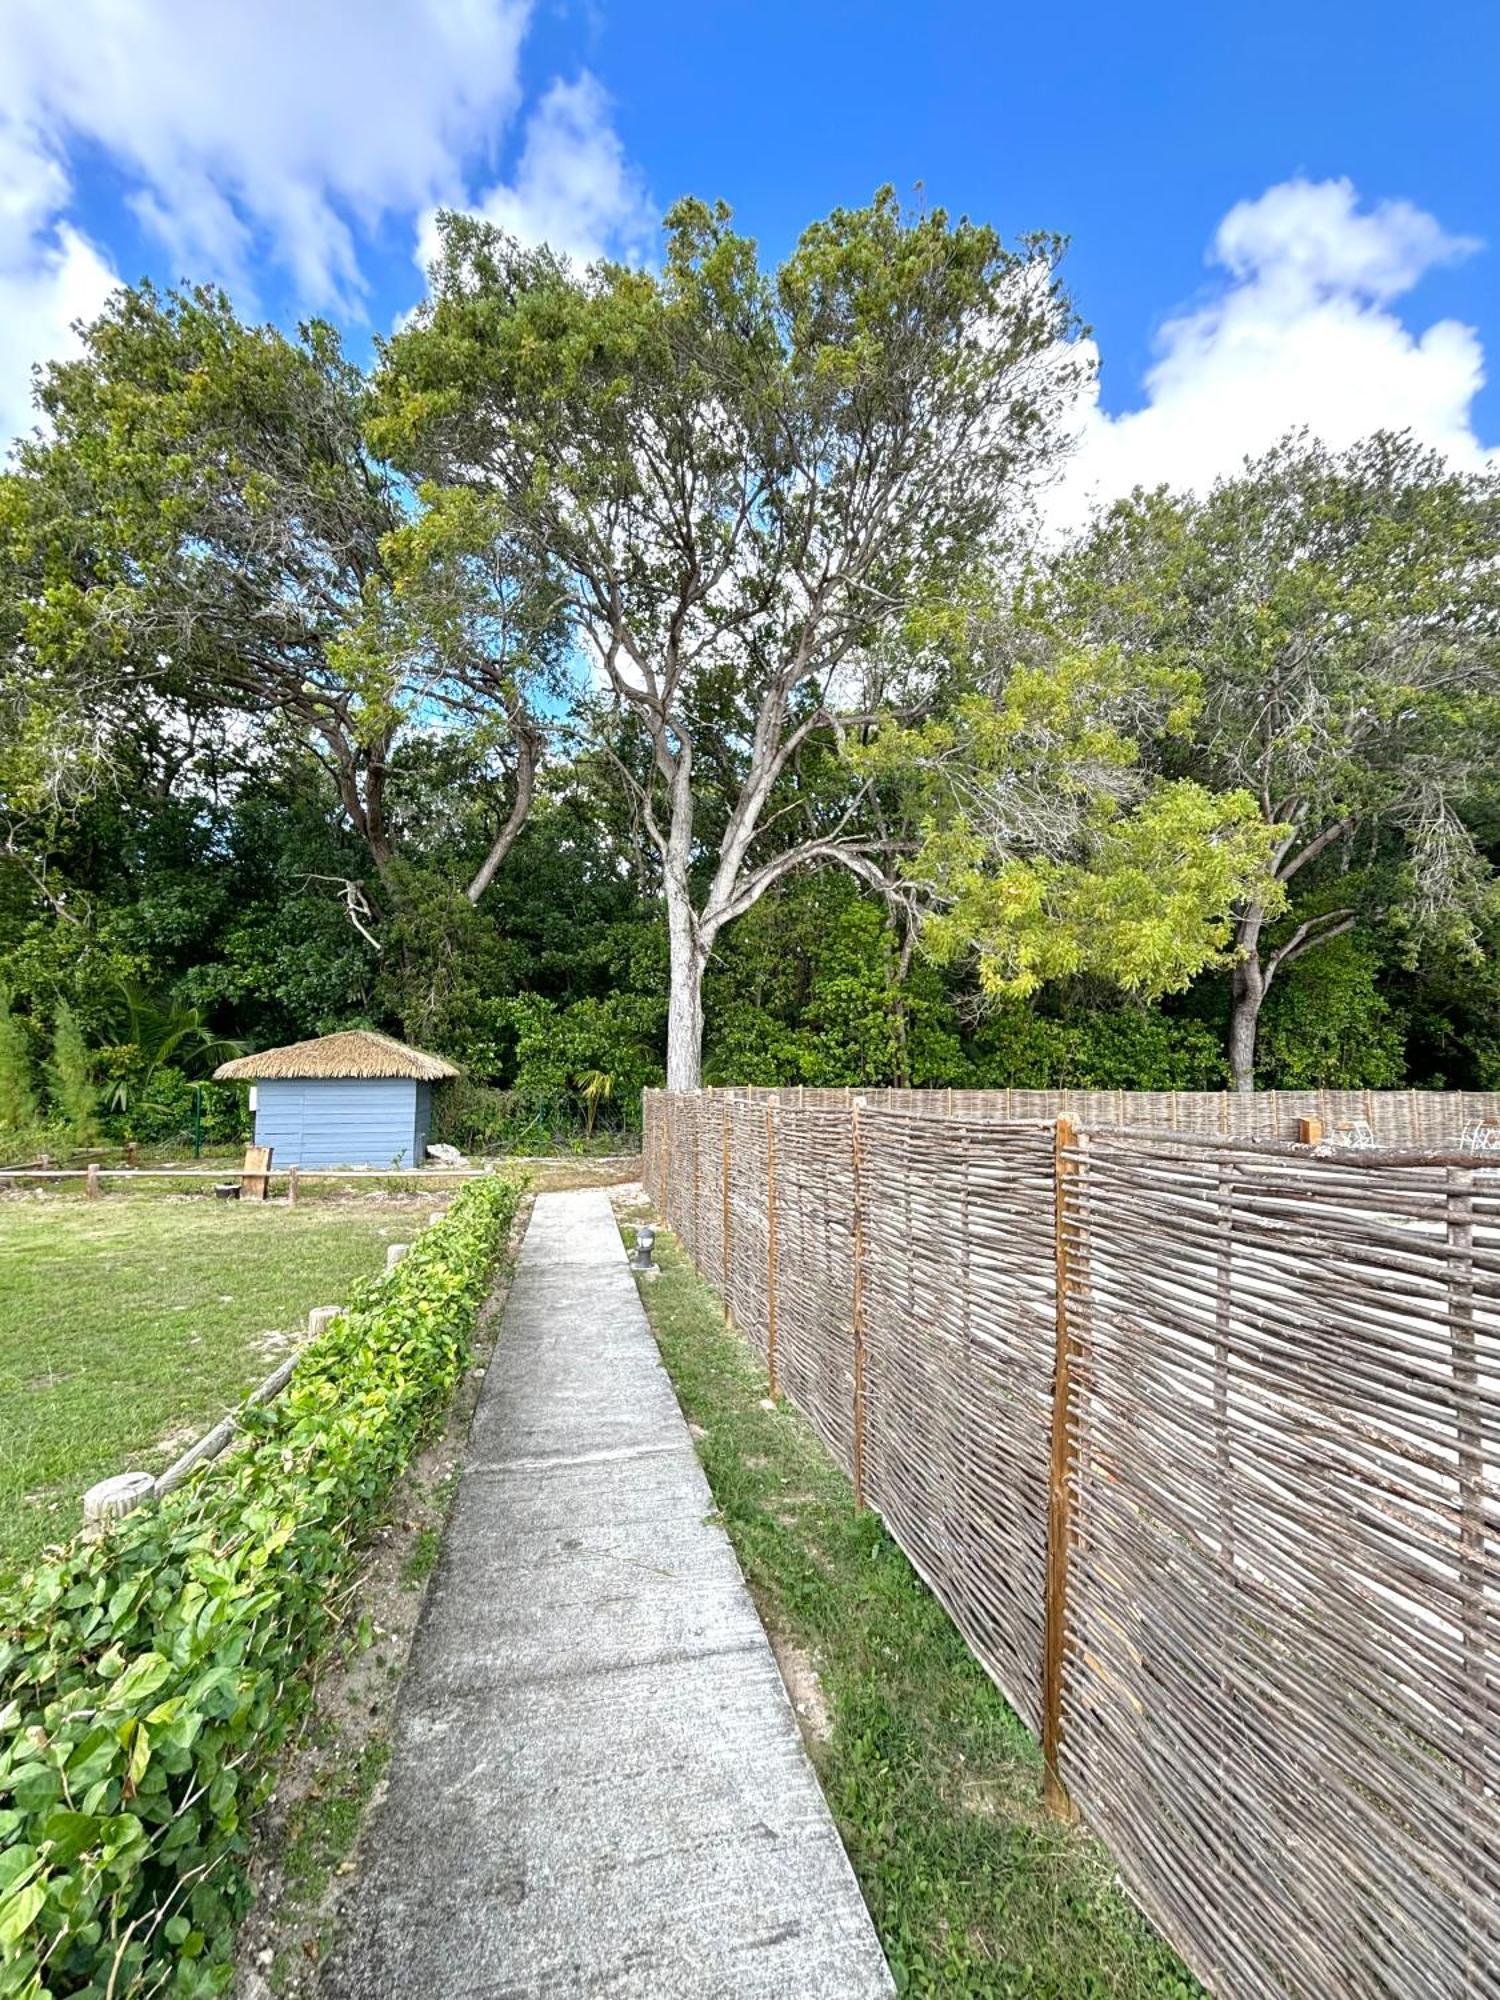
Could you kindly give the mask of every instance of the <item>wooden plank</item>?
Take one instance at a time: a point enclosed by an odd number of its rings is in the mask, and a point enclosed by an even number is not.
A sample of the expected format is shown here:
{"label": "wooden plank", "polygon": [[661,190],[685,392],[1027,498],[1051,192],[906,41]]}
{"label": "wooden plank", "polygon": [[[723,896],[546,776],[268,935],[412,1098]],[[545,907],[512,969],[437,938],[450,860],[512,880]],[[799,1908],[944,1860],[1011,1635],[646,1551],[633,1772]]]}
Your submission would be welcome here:
{"label": "wooden plank", "polygon": [[269,1191],[269,1175],[273,1154],[273,1148],[253,1144],[246,1147],[242,1171],[241,1192],[243,1199],[266,1201]]}
{"label": "wooden plank", "polygon": [[861,1102],[855,1099],[850,1112],[850,1149],[852,1180],[852,1344],[853,1410],[852,1449],[854,1502],[857,1512],[865,1507],[865,1244],[861,1180]]}
{"label": "wooden plank", "polygon": [[721,1243],[722,1293],[726,1325],[733,1329],[734,1321],[732,1302],[732,1229],[730,1100],[726,1094],[721,1111]]}
{"label": "wooden plank", "polygon": [[778,1366],[778,1204],[776,1150],[776,1133],[777,1111],[768,1105],[765,1113],[767,1178],[766,1200],[767,1216],[767,1362],[769,1393],[773,1400],[780,1397]]}
{"label": "wooden plank", "polygon": [[1077,1178],[1077,1132],[1069,1118],[1058,1118],[1055,1129],[1054,1158],[1055,1324],[1056,1335],[1049,1464],[1047,1557],[1045,1591],[1042,1746],[1045,1766],[1044,1797],[1049,1811],[1059,1818],[1071,1818],[1073,1810],[1058,1770],[1063,1733],[1063,1699],[1066,1662],[1069,1565],[1072,1545],[1072,1484],[1076,1455],[1073,1403],[1074,1367],[1082,1352],[1070,1309],[1073,1278],[1072,1232],[1076,1219],[1073,1209]]}

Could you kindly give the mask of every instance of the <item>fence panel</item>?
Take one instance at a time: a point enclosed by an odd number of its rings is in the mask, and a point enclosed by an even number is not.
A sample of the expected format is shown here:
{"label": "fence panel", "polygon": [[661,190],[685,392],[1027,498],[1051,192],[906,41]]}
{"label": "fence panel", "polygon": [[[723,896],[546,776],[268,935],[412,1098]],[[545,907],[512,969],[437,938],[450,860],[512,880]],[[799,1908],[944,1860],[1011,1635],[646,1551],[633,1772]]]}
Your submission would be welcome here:
{"label": "fence panel", "polygon": [[[1296,1140],[1301,1119],[1319,1119],[1328,1138],[1368,1135],[1383,1146],[1457,1148],[1467,1129],[1482,1125],[1500,1133],[1500,1093],[1413,1091],[1144,1092],[1020,1089],[983,1090],[861,1090],[859,1097],[869,1110],[901,1110],[911,1115],[1005,1123],[1050,1122],[1064,1117],[1087,1129],[1122,1127],[1160,1129],[1201,1137]],[[733,1095],[801,1110],[847,1110],[855,1094],[848,1090],[790,1088],[737,1090]]]}
{"label": "fence panel", "polygon": [[777,1114],[771,1107],[740,1099],[728,1101],[730,1146],[729,1279],[724,1288],[725,1302],[734,1324],[764,1361],[768,1358],[770,1177],[773,1167],[770,1124]]}
{"label": "fence panel", "polygon": [[842,1468],[853,1475],[854,1312],[852,1109],[840,1106],[782,1113],[777,1138],[778,1234],[778,1372],[784,1392],[815,1426]]}
{"label": "fence panel", "polygon": [[903,1548],[1018,1712],[1036,1728],[1039,1722],[1047,1503],[1047,1446],[1054,1339],[1051,1131],[865,1109],[861,1114],[861,1179],[865,1215],[866,1492]]}
{"label": "fence panel", "polygon": [[1080,1378],[1061,1772],[1071,1794],[1107,1841],[1141,1900],[1214,1991],[1239,1995],[1500,1995],[1500,1678],[1500,1233],[1495,1181],[1466,1169],[1374,1167],[1261,1155],[1231,1146],[1177,1150],[1147,1138],[1097,1130],[1079,1150],[1080,1176],[1066,1228],[1088,1278]]}
{"label": "fence panel", "polygon": [[[1056,1767],[1142,1903],[1215,1993],[1251,2000],[1287,1995],[1500,2000],[1500,1172],[1480,1154],[1423,1162],[1347,1151],[1317,1157],[1284,1144],[1289,1117],[1353,1120],[1450,1150],[1466,1125],[1496,1116],[1492,1098],[1283,1092],[1276,1102],[1104,1093],[851,1093],[824,1090],[648,1097],[646,1153],[664,1208],[791,1400],[811,1418],[1023,1717],[1040,1726],[1049,1587],[1055,1605]],[[1047,1545],[1058,1246],[1068,1269],[1069,1392],[1062,1411],[1066,1593]],[[1063,1106],[1096,1118],[1082,1138],[1003,1117]],[[1237,1121],[1260,1139],[1215,1136]]]}

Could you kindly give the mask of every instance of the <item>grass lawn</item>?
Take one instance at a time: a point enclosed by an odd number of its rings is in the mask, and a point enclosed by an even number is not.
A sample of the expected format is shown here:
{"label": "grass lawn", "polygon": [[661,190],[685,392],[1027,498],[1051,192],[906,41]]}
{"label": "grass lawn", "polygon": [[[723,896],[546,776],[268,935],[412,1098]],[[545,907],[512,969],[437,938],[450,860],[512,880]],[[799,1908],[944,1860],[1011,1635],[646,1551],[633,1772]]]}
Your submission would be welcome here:
{"label": "grass lawn", "polygon": [[[657,1238],[662,1277],[642,1285],[644,1301],[683,1410],[702,1433],[698,1451],[764,1622],[779,1647],[816,1671],[827,1712],[808,1734],[819,1774],[902,1993],[999,2000],[1185,2000],[1201,1991],[1119,1890],[1107,1857],[1091,1836],[1048,1820],[1040,1805],[1041,1758],[1033,1740],[966,1649],[951,1622],[873,1515],[854,1514],[851,1489],[812,1430],[790,1407],[765,1408],[766,1380],[745,1344],[726,1331],[718,1302],[665,1231]],[[801,1699],[804,1721],[820,1704]]]}
{"label": "grass lawn", "polygon": [[0,1199],[0,1575],[13,1570],[47,1543],[70,1535],[79,1524],[81,1493],[97,1479],[133,1467],[160,1470],[275,1366],[286,1345],[267,1337],[303,1329],[310,1306],[341,1302],[356,1279],[379,1271],[386,1242],[409,1239],[427,1210],[363,1199],[287,1207],[134,1192],[91,1202],[74,1198]]}

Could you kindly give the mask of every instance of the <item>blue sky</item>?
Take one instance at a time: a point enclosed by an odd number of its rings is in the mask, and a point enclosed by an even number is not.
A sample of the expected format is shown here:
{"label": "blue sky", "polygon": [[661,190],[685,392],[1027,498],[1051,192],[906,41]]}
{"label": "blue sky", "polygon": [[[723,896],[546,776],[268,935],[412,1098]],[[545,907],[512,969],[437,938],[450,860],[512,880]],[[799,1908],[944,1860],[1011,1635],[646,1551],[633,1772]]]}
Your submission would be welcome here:
{"label": "blue sky", "polygon": [[22,423],[28,365],[65,346],[68,318],[94,309],[115,276],[218,277],[247,307],[289,321],[309,309],[331,313],[359,347],[420,295],[419,249],[438,201],[482,208],[524,235],[649,259],[659,210],[684,190],[726,197],[771,254],[785,250],[804,222],[887,181],[1015,232],[1048,227],[1073,239],[1066,271],[1100,350],[1100,404],[1080,410],[1075,505],[1145,478],[1200,484],[1297,421],[1342,441],[1380,423],[1408,424],[1461,461],[1478,464],[1500,440],[1500,385],[1485,381],[1486,351],[1500,346],[1500,179],[1492,109],[1500,73],[1500,7],[1455,0],[1428,6],[1263,0],[1254,7],[1172,4],[841,6],[746,0],[627,6],[620,0],[254,0],[220,11],[179,0],[0,0],[0,428]]}

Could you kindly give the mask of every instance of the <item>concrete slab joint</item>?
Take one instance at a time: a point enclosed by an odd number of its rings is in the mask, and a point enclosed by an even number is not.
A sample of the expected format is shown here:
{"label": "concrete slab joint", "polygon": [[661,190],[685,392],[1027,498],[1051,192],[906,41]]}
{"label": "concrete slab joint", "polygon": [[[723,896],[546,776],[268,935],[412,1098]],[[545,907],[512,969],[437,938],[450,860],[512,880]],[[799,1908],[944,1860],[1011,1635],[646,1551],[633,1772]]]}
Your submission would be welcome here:
{"label": "concrete slab joint", "polygon": [[621,2000],[876,2000],[895,1989],[803,1744],[795,1718],[653,1343],[603,1190],[538,1197],[471,1434],[470,1453],[401,1694],[387,1796],[368,1830],[322,1988],[329,2000],[382,2000],[417,1994],[547,2000],[595,1994]]}

